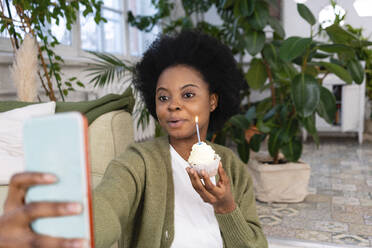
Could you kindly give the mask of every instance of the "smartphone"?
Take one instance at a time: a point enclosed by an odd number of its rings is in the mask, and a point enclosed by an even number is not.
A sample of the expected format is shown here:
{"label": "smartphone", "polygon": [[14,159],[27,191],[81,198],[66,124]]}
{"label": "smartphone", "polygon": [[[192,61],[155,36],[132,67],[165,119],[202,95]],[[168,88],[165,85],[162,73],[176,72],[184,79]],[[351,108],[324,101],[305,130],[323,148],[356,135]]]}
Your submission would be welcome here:
{"label": "smartphone", "polygon": [[40,218],[34,221],[31,226],[36,233],[57,237],[72,238],[84,238],[88,240],[91,247],[94,248],[93,225],[90,172],[88,150],[87,123],[86,118],[81,114],[77,112],[71,112],[39,117],[31,118],[25,121],[23,140],[26,171],[48,173],[54,174],[58,179],[56,183],[48,185],[39,185],[30,187],[25,198],[26,203],[43,201],[58,202],[80,202],[83,206],[83,212],[79,215],[56,217]]}

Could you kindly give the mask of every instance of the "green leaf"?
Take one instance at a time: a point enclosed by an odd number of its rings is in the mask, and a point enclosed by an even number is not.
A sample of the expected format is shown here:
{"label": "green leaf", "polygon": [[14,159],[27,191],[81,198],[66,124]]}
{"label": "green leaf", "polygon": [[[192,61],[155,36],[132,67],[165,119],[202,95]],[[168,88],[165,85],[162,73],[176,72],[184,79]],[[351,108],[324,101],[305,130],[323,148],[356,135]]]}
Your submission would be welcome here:
{"label": "green leaf", "polygon": [[292,79],[296,76],[297,76],[299,72],[297,70],[293,64],[288,62],[281,64],[281,66],[283,70],[283,71],[286,75],[288,77],[291,79]]}
{"label": "green leaf", "polygon": [[267,74],[265,66],[261,59],[257,59],[255,57],[251,62],[250,67],[248,71],[245,76],[245,78],[251,88],[257,90],[262,88],[265,83],[267,79]]}
{"label": "green leaf", "polygon": [[269,133],[271,130],[269,126],[265,125],[265,123],[261,120],[260,119],[257,123],[257,128],[258,128],[260,132],[265,133]]}
{"label": "green leaf", "polygon": [[297,5],[297,10],[301,17],[305,20],[312,26],[316,23],[316,20],[314,16],[310,10],[306,5],[299,3]]}
{"label": "green leaf", "polygon": [[324,59],[329,57],[332,55],[321,53],[315,52],[312,56],[312,58]]}
{"label": "green leaf", "polygon": [[291,61],[305,52],[305,51],[309,46],[311,44],[312,40],[311,38],[291,37],[284,41],[279,50],[279,54],[280,58],[286,62],[290,62]]}
{"label": "green leaf", "polygon": [[317,48],[322,51],[329,53],[335,53],[344,52],[348,52],[350,49],[350,47],[342,44],[327,44],[325,45],[319,45]]}
{"label": "green leaf", "polygon": [[90,52],[94,57],[92,60],[93,62],[89,68],[85,70],[91,72],[87,75],[92,78],[88,83],[94,83],[94,87],[103,87],[112,83],[116,80],[125,80],[126,74],[133,71],[134,67],[131,62],[123,60],[118,58],[113,55],[102,53],[94,52]]}
{"label": "green leaf", "polygon": [[280,105],[277,105],[275,106],[266,113],[263,118],[263,121],[267,121],[273,117],[276,113],[280,107]]}
{"label": "green leaf", "polygon": [[253,106],[251,107],[247,110],[245,114],[245,118],[252,123],[254,119],[255,117],[256,119],[256,108],[257,107]]}
{"label": "green leaf", "polygon": [[55,74],[54,75],[57,81],[61,81],[61,77],[60,74],[57,73]]}
{"label": "green leaf", "polygon": [[251,139],[249,145],[252,151],[253,150],[254,152],[258,152],[260,149],[261,144],[264,139],[266,138],[266,134],[255,134]]}
{"label": "green leaf", "polygon": [[263,52],[264,58],[269,61],[273,61],[271,62],[276,63],[278,56],[276,47],[271,43],[267,43],[264,45]]}
{"label": "green leaf", "polygon": [[234,0],[224,0],[224,1],[223,5],[222,5],[224,9],[226,9],[232,6],[234,2]]}
{"label": "green leaf", "polygon": [[303,119],[302,122],[305,128],[309,134],[311,134],[316,144],[319,145],[319,138],[318,136],[316,127],[315,122],[315,114],[312,115],[308,117]]}
{"label": "green leaf", "polygon": [[239,4],[240,8],[240,13],[241,11],[242,16],[246,17],[251,15],[255,9],[255,0],[240,0]]}
{"label": "green leaf", "polygon": [[244,1],[242,0],[235,0],[234,6],[233,13],[236,19],[240,18],[241,17],[240,2],[240,1]]}
{"label": "green leaf", "polygon": [[230,118],[229,121],[232,125],[239,128],[243,130],[245,130],[249,128],[251,124],[250,121],[247,120],[244,115],[238,114],[239,115],[235,115]]}
{"label": "green leaf", "polygon": [[356,59],[353,59],[349,61],[347,65],[348,72],[349,72],[355,83],[359,84],[363,84],[362,83],[364,79],[364,73],[365,73],[363,68],[360,62]]}
{"label": "green leaf", "polygon": [[282,131],[280,129],[276,129],[271,132],[269,137],[268,146],[269,153],[271,157],[275,157],[278,153],[281,145],[281,140],[280,136]]}
{"label": "green leaf", "polygon": [[320,92],[319,85],[316,79],[309,75],[301,73],[296,76],[292,81],[291,94],[292,99],[296,110],[299,115],[303,117],[307,117],[313,114],[320,100]]}
{"label": "green leaf", "polygon": [[84,88],[85,88],[85,86],[82,82],[79,81],[76,83],[79,87]]}
{"label": "green leaf", "polygon": [[292,140],[283,146],[282,146],[281,150],[288,161],[297,162],[301,156],[302,152],[302,142],[297,138]]}
{"label": "green leaf", "polygon": [[323,66],[329,71],[337,76],[344,81],[349,84],[351,84],[353,80],[349,72],[341,66],[333,63],[325,62],[319,62],[320,65]]}
{"label": "green leaf", "polygon": [[335,117],[337,109],[336,104],[336,100],[334,94],[324,87],[320,87],[320,101],[318,106],[317,107],[317,112],[319,115],[321,117],[327,122],[330,124],[333,124]]}
{"label": "green leaf", "polygon": [[250,155],[249,148],[249,144],[247,142],[243,142],[245,143],[239,144],[238,143],[237,148],[240,159],[245,163],[247,163],[249,159]]}
{"label": "green leaf", "polygon": [[251,54],[253,56],[260,52],[263,48],[265,43],[265,33],[262,31],[253,31],[253,30],[247,34],[245,39],[246,43],[246,48],[250,55]]}
{"label": "green leaf", "polygon": [[259,118],[259,116],[263,117],[267,111],[269,111],[270,108],[272,108],[272,101],[271,97],[269,97],[264,99],[259,102],[256,109],[256,113]]}
{"label": "green leaf", "polygon": [[308,74],[314,77],[316,77],[318,74],[319,73],[315,66],[308,65],[307,67],[306,65],[305,72],[304,70],[305,74]]}
{"label": "green leaf", "polygon": [[326,31],[330,38],[334,43],[343,44],[349,45],[356,41],[358,41],[358,38],[356,37],[351,33],[345,30],[337,24],[334,24],[326,28]]}
{"label": "green leaf", "polygon": [[289,118],[283,118],[284,122],[284,124],[282,124],[285,129],[284,131],[282,141],[283,139],[283,143],[287,143],[295,137],[297,136],[300,130],[299,127],[300,127],[299,124],[298,119],[295,117],[293,117],[286,121]]}
{"label": "green leaf", "polygon": [[282,39],[285,37],[285,31],[280,22],[280,21],[273,17],[269,16],[268,21],[269,24],[276,34]]}
{"label": "green leaf", "polygon": [[[260,30],[264,29],[268,22],[269,17],[269,13],[267,4],[261,1],[257,2],[257,3],[253,13],[247,20],[248,22],[251,26],[253,28],[256,30]],[[245,1],[247,0],[243,0]]]}

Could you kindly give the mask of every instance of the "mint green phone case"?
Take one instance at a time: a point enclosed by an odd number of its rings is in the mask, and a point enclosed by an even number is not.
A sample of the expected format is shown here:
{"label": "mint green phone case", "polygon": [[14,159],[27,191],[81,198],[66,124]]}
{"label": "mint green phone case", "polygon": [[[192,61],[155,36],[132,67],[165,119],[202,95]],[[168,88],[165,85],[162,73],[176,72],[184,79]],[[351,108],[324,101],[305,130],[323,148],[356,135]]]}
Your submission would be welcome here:
{"label": "mint green phone case", "polygon": [[25,167],[26,171],[51,173],[57,176],[59,182],[49,185],[40,185],[31,187],[28,191],[26,197],[26,203],[38,201],[65,202],[78,202],[82,204],[84,209],[82,214],[73,216],[42,218],[38,219],[32,223],[33,230],[38,233],[57,237],[74,238],[87,238],[91,243],[94,248],[93,240],[91,198],[89,172],[89,167],[87,151],[87,126],[85,118],[79,113],[71,112],[42,117],[33,118],[26,121],[24,128],[24,141]]}

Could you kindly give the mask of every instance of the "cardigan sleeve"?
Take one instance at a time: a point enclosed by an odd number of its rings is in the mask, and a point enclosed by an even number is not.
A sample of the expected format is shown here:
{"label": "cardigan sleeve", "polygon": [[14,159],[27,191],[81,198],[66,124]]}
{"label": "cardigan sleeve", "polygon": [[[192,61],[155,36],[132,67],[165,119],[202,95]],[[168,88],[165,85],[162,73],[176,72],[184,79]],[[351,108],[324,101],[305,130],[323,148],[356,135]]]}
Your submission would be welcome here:
{"label": "cardigan sleeve", "polygon": [[109,247],[121,237],[125,224],[129,222],[132,215],[135,215],[130,211],[134,211],[139,205],[143,190],[144,178],[144,163],[139,154],[129,148],[122,156],[110,162],[100,183],[94,190],[93,197],[94,226],[95,244],[95,248],[105,248]]}
{"label": "cardigan sleeve", "polygon": [[228,163],[224,167],[230,179],[231,189],[237,206],[235,210],[227,214],[216,214],[216,217],[219,224],[223,239],[224,239],[225,247],[230,248],[246,247],[249,248],[264,248],[268,247],[267,241],[260,224],[256,209],[256,205],[253,187],[253,181],[244,164],[235,154],[229,154],[227,159],[225,159],[224,163]]}

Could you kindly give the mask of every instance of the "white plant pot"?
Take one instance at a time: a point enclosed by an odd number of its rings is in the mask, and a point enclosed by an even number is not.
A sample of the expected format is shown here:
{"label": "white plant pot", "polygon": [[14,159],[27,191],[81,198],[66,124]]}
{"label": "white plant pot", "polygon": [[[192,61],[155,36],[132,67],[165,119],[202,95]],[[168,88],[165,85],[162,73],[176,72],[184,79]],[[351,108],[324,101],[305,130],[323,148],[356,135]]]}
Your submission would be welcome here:
{"label": "white plant pot", "polygon": [[257,156],[249,160],[247,167],[253,179],[256,199],[263,202],[293,203],[298,202],[302,202],[308,194],[308,186],[310,177],[311,169],[309,165],[303,162],[295,162],[297,163],[290,162],[283,164],[268,164],[268,156],[263,157],[255,155]]}

